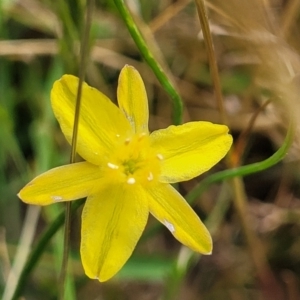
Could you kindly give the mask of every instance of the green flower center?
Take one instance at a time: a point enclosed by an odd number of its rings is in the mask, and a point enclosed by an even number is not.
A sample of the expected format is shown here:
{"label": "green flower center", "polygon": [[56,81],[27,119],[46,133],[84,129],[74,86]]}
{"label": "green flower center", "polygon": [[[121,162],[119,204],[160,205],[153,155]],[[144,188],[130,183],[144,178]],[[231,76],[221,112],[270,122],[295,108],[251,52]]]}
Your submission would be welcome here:
{"label": "green flower center", "polygon": [[129,159],[129,160],[123,162],[124,172],[126,175],[130,175],[131,174],[132,176],[139,167],[138,166],[138,161],[133,159]]}

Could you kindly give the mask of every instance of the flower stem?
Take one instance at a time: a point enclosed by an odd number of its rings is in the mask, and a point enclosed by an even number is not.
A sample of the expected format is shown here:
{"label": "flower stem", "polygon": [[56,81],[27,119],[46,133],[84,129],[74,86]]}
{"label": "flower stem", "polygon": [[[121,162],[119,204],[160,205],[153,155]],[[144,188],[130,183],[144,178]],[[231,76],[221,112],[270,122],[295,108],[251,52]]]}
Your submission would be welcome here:
{"label": "flower stem", "polygon": [[250,175],[267,169],[271,167],[276,164],[284,158],[288,151],[293,141],[294,133],[294,125],[291,123],[289,126],[287,134],[283,143],[281,147],[271,156],[264,160],[260,162],[254,163],[239,167],[222,171],[211,175],[211,176],[207,177],[203,180],[192,190],[188,194],[185,198],[186,198],[189,203],[193,203],[211,184],[236,177],[242,177]]}
{"label": "flower stem", "polygon": [[[77,142],[80,111],[81,102],[82,86],[85,76],[86,67],[88,54],[89,36],[92,18],[92,14],[94,5],[94,0],[87,0],[87,6],[85,27],[83,33],[81,41],[81,46],[79,74],[79,80],[76,99],[76,105],[75,110],[73,131],[71,147],[70,164],[75,163],[76,157]],[[65,285],[68,267],[69,245],[71,226],[71,202],[66,202],[65,217],[64,242],[64,247],[62,263],[61,271],[59,281],[60,286],[59,291],[59,298],[62,300],[64,299]]]}
{"label": "flower stem", "polygon": [[139,50],[140,50],[141,54],[167,93],[168,93],[172,100],[173,106],[173,124],[178,125],[182,123],[183,107],[183,103],[181,98],[179,94],[176,90],[170,78],[169,79],[162,67],[157,61],[154,56],[149,49],[140,31],[136,25],[130,13],[123,0],[114,0],[116,6],[120,14],[124,21],[131,36]]}

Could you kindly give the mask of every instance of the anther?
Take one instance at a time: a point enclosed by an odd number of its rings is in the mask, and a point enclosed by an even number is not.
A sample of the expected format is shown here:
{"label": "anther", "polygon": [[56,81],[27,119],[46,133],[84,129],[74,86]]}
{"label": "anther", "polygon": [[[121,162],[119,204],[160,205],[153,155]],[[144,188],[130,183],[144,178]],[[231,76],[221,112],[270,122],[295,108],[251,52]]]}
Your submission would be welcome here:
{"label": "anther", "polygon": [[119,166],[112,163],[108,162],[107,165],[109,168],[114,169],[118,169],[119,167]]}
{"label": "anther", "polygon": [[147,177],[147,178],[148,181],[152,181],[154,177],[153,178],[153,174],[151,171]]}
{"label": "anther", "polygon": [[146,135],[147,134],[143,132],[143,133],[140,134],[138,139],[139,141],[143,139]]}
{"label": "anther", "polygon": [[125,144],[128,145],[130,143],[131,139],[130,138],[126,138],[125,140]]}
{"label": "anther", "polygon": [[163,155],[158,153],[156,156],[159,160],[163,160]]}
{"label": "anther", "polygon": [[135,178],[131,177],[127,179],[127,183],[130,184],[134,184],[136,182]]}

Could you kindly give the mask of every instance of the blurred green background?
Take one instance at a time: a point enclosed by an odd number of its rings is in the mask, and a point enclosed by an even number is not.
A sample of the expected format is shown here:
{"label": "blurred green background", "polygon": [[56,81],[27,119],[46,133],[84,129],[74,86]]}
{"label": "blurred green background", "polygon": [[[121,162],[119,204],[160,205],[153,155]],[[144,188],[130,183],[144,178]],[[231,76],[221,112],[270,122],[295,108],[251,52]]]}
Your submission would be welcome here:
{"label": "blurred green background", "polygon": [[[193,207],[203,220],[207,220],[214,240],[214,250],[211,256],[201,257],[192,253],[177,242],[165,228],[157,227],[157,221],[150,217],[148,226],[131,259],[117,276],[108,282],[100,283],[85,276],[79,258],[80,228],[80,208],[74,215],[72,223],[70,267],[66,299],[137,299],[141,300],[164,299],[230,299],[234,300],[263,299],[300,300],[300,208],[298,119],[299,115],[299,59],[300,39],[299,24],[300,6],[297,0],[276,0],[263,1],[229,0],[225,2],[214,0],[206,3],[219,70],[228,124],[236,141],[231,157],[233,167],[260,161],[269,157],[282,145],[290,119],[296,122],[295,140],[285,159],[274,167],[234,182],[229,180],[211,185],[194,202]],[[59,128],[50,107],[50,91],[54,81],[66,73],[79,75],[79,46],[85,20],[86,2],[82,0],[0,0],[0,295],[14,290],[19,271],[44,231],[63,210],[64,206],[59,204],[43,208],[29,207],[18,200],[17,193],[33,177],[53,167],[68,163],[71,150]],[[217,123],[222,122],[214,94],[207,56],[195,3],[187,0],[164,0],[158,1],[132,0],[126,2],[150,50],[174,83],[184,102],[183,121],[206,120]],[[86,67],[86,81],[115,101],[118,75],[125,63],[135,66],[143,77],[149,98],[151,131],[172,125],[172,102],[135,45],[113,1],[95,0]],[[60,229],[50,241],[36,267],[26,278],[20,299],[57,299],[58,276],[61,263],[63,235]],[[177,186],[184,197],[205,177],[230,167],[223,160],[206,174]],[[238,209],[239,197],[245,200],[243,209]]]}

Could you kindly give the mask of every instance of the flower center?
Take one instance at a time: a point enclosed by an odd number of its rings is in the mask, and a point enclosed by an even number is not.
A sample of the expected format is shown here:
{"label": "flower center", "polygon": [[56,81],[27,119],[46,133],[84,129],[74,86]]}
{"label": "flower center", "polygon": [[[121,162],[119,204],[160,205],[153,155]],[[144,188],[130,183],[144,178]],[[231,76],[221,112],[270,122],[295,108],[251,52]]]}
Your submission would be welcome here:
{"label": "flower center", "polygon": [[122,165],[123,165],[124,169],[124,172],[127,176],[131,174],[132,176],[138,168],[138,161],[133,159],[129,159],[129,160],[124,161]]}
{"label": "flower center", "polygon": [[145,134],[138,135],[135,135],[129,138],[123,139],[119,136],[117,136],[116,150],[108,156],[107,168],[108,176],[111,176],[111,179],[116,179],[122,182],[132,185],[136,183],[147,184],[157,180],[160,172],[160,163],[163,158],[161,154],[155,152],[153,148],[151,148],[150,143],[149,136]]}

